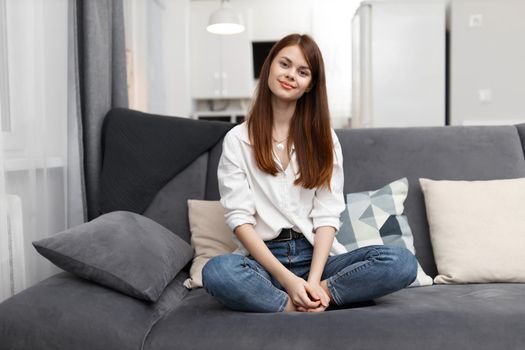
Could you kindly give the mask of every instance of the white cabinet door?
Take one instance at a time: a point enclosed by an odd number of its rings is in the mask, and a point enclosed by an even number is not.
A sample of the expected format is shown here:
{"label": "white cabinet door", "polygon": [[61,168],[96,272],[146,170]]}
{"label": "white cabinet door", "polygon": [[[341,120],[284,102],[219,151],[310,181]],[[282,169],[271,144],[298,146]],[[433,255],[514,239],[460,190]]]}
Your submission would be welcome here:
{"label": "white cabinet door", "polygon": [[[192,97],[196,99],[231,98],[250,98],[253,88],[253,72],[251,41],[248,34],[248,30],[240,34],[223,36],[209,33],[206,28],[210,14],[219,8],[219,2],[213,1],[200,1],[191,3],[190,46],[191,83]],[[243,12],[246,27],[248,16]]]}
{"label": "white cabinet door", "polygon": [[209,16],[212,8],[208,2],[191,2],[190,39],[190,75],[192,98],[220,98],[222,89],[220,75],[221,75],[220,58],[220,42],[217,36],[206,31]]}
{"label": "white cabinet door", "polygon": [[428,1],[420,3],[379,3],[372,7],[372,14],[370,31],[372,36],[371,48],[372,102],[372,121],[375,127],[432,126],[445,126],[445,81],[446,77],[445,54],[445,3]]}
{"label": "white cabinet door", "polygon": [[440,1],[411,2],[383,1],[365,1],[356,13],[354,20],[353,46],[355,62],[353,66],[353,116],[352,125],[358,127],[397,127],[420,126],[440,126],[445,124],[445,105],[446,53],[445,4]]}
{"label": "white cabinet door", "polygon": [[229,36],[221,36],[222,54],[222,95],[232,98],[247,98],[251,97],[253,90],[253,63],[251,42],[246,31],[240,34]]}

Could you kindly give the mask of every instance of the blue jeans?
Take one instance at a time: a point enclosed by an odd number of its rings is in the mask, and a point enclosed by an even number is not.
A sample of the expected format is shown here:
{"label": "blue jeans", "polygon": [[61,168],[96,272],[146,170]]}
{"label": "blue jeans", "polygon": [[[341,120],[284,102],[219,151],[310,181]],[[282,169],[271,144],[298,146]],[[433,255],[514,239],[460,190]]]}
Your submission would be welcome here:
{"label": "blue jeans", "polygon": [[[374,245],[360,248],[351,252],[328,257],[321,279],[327,279],[327,286],[337,306],[344,306],[351,303],[368,301],[405,288],[416,279],[417,263],[415,256],[406,248],[380,245]],[[286,291],[275,278],[271,275],[251,256],[246,257],[238,254],[227,254],[211,258],[202,270],[203,287],[211,295],[228,308],[241,311],[256,312],[283,312],[289,299]],[[306,280],[310,270],[313,248],[307,239],[303,237],[299,239],[281,242],[266,242],[269,249],[280,262],[294,274]]]}

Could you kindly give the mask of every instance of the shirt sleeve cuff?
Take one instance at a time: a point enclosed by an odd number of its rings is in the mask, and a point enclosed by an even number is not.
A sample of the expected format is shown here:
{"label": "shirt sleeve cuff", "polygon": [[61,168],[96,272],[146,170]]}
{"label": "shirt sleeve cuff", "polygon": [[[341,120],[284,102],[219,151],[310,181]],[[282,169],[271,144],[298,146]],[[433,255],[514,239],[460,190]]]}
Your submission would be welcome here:
{"label": "shirt sleeve cuff", "polygon": [[337,218],[324,217],[326,218],[314,218],[313,221],[313,228],[314,232],[320,227],[325,226],[329,226],[334,227],[336,236],[339,231],[341,224],[340,220]]}
{"label": "shirt sleeve cuff", "polygon": [[255,226],[256,225],[256,221],[254,217],[252,216],[238,215],[234,215],[236,216],[230,216],[227,220],[226,218],[226,223],[234,233],[235,228],[241,225],[246,224],[251,224]]}

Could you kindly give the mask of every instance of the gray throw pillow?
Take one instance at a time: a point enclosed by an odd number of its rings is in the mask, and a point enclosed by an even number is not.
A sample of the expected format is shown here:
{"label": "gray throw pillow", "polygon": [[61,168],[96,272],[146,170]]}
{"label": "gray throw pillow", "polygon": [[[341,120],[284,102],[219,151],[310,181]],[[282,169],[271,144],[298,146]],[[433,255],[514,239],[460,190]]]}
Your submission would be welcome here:
{"label": "gray throw pillow", "polygon": [[[408,178],[402,178],[388,184],[377,190],[352,193],[346,195],[347,210],[341,214],[342,224],[337,236],[338,241],[350,252],[359,248],[372,245],[386,245],[403,247],[415,254],[415,249],[413,243],[413,235],[405,215],[403,215],[405,201],[408,194]],[[432,285],[432,278],[426,274],[418,262],[418,270],[416,280],[408,287],[425,286]]]}
{"label": "gray throw pillow", "polygon": [[150,219],[135,213],[124,211],[114,211],[101,216],[93,220],[33,243],[37,251],[57,266],[76,275],[121,292],[130,296],[149,301],[157,301],[165,288],[177,274],[193,257],[193,248],[181,238],[161,225]]}

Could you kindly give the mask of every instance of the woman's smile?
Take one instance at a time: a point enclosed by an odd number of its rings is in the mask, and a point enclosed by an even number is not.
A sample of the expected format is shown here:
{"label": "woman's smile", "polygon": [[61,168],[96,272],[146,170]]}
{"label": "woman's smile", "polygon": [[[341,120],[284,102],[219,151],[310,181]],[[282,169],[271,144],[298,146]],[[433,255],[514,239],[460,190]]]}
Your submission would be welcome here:
{"label": "woman's smile", "polygon": [[280,84],[284,89],[289,90],[295,89],[293,88],[295,87],[283,81],[278,80]]}

